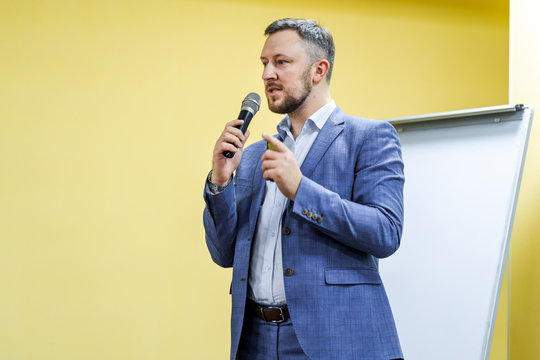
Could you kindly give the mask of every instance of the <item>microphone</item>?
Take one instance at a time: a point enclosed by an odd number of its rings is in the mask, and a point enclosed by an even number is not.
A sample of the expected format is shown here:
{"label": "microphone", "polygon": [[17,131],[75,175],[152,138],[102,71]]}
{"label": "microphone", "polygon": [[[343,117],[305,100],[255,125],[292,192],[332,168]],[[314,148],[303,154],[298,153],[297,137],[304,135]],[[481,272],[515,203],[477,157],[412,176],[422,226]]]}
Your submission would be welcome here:
{"label": "microphone", "polygon": [[[261,99],[257,93],[251,92],[244,99],[242,103],[241,110],[239,114],[238,119],[244,120],[244,123],[238,127],[244,135],[248,127],[252,118],[258,111],[260,107]],[[222,155],[228,158],[232,158],[235,153],[230,151],[224,151]]]}

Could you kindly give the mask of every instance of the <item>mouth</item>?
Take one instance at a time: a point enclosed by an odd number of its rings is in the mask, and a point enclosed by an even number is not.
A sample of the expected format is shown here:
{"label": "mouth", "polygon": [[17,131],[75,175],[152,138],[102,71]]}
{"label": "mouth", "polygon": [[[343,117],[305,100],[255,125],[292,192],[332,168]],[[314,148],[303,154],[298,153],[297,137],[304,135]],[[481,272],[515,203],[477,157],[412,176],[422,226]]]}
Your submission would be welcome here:
{"label": "mouth", "polygon": [[272,96],[272,97],[276,95],[282,91],[282,88],[278,86],[274,85],[270,85],[266,87],[266,92],[268,96]]}

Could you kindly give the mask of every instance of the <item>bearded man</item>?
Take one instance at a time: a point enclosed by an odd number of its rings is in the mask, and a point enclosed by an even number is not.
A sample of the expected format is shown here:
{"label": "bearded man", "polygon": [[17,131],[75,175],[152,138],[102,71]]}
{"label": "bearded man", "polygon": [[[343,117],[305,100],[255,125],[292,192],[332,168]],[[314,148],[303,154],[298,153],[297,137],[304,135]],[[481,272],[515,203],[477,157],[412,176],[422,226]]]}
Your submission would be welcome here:
{"label": "bearded man", "polygon": [[[329,89],[335,54],[333,38],[329,31],[310,19],[279,19],[265,29],[267,38],[260,57],[264,70],[262,74],[269,110],[286,116],[278,123],[276,136],[262,134],[262,140],[244,149],[249,132],[244,135],[237,127],[244,121],[236,120],[227,123],[214,148],[212,168],[206,182],[204,194],[206,205],[203,218],[208,248],[213,260],[222,267],[233,267],[231,334],[231,359],[253,360],[290,359],[350,360],[355,359],[399,359],[403,357],[391,310],[378,270],[378,259],[391,255],[398,249],[402,233],[404,176],[399,140],[393,127],[386,122],[355,117],[343,113],[331,98]],[[224,151],[235,152],[233,159],[223,156]]]}

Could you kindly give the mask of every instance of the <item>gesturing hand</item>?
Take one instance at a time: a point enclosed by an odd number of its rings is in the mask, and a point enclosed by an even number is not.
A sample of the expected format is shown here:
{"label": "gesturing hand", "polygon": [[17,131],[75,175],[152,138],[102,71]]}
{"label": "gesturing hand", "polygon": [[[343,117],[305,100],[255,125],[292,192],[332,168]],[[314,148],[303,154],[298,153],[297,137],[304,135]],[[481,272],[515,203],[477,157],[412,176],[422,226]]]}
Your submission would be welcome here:
{"label": "gesturing hand", "polygon": [[263,177],[267,180],[271,179],[275,182],[281,192],[288,198],[293,201],[294,201],[302,176],[299,166],[293,153],[281,142],[277,139],[265,133],[261,136],[273,147],[273,150],[266,150],[262,157],[262,165]]}

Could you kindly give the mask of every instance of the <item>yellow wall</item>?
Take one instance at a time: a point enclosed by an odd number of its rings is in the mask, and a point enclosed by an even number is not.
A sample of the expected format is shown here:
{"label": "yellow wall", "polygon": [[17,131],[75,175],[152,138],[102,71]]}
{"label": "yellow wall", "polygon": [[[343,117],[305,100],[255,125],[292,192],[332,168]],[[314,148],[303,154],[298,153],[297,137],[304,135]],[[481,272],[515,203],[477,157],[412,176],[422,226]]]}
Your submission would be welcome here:
{"label": "yellow wall", "polygon": [[539,218],[540,208],[540,92],[540,29],[538,25],[540,14],[540,3],[535,0],[511,0],[511,46],[510,50],[511,60],[511,102],[530,104],[537,110],[531,131],[528,150],[513,231],[511,252],[510,307],[510,351],[511,359],[537,359],[540,352],[539,338],[540,339],[540,226]]}
{"label": "yellow wall", "polygon": [[[334,32],[337,49],[332,95],[345,111],[358,115],[381,118],[502,104],[508,102],[508,5],[506,1],[473,0],[297,1],[119,1],[0,0],[0,359],[70,359],[222,359],[228,357],[229,272],[212,264],[205,247],[201,220],[203,180],[210,167],[211,148],[224,123],[236,117],[241,99],[250,91],[262,91],[258,56],[264,40],[263,29],[270,21],[284,16],[317,18]],[[255,141],[262,131],[272,131],[279,118],[263,108],[251,127]],[[532,218],[527,208],[520,202],[520,220]],[[532,199],[531,179],[523,179]]]}

